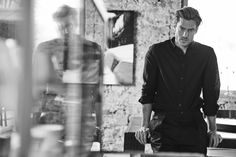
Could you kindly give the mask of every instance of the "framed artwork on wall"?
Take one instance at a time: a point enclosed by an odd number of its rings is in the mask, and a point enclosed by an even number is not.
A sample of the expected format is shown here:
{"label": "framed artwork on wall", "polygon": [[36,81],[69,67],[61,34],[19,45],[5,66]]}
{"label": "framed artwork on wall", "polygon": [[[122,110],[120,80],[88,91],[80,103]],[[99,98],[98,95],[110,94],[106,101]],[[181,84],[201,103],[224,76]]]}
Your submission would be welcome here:
{"label": "framed artwork on wall", "polygon": [[107,12],[109,13],[111,18],[109,19],[108,28],[107,33],[108,31],[108,37],[107,46],[108,48],[104,56],[104,84],[119,85],[132,85],[134,82],[134,48],[135,30],[136,12],[132,11],[123,11],[111,10]]}

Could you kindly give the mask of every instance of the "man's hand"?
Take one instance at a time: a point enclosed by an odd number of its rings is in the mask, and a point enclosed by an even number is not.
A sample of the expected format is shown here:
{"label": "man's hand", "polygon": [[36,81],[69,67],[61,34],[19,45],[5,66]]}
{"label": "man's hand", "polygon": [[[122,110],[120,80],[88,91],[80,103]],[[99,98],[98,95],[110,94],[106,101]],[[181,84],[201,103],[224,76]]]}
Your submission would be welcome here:
{"label": "man's hand", "polygon": [[210,131],[209,133],[208,131],[209,141],[209,147],[216,147],[220,144],[218,143],[221,143],[223,139],[222,138],[220,134],[216,134],[218,133],[215,131]]}
{"label": "man's hand", "polygon": [[149,128],[142,127],[137,131],[135,133],[135,138],[140,142],[138,143],[145,144],[147,143],[147,138],[151,137],[150,136]]}

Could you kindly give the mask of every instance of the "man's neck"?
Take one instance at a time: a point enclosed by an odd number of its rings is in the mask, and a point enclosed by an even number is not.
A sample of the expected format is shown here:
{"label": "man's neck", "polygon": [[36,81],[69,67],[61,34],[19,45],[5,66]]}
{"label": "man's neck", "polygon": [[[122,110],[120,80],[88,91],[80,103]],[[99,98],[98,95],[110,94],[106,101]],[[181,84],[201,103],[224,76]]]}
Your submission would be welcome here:
{"label": "man's neck", "polygon": [[178,47],[182,50],[185,55],[188,47],[179,46],[178,44]]}
{"label": "man's neck", "polygon": [[183,52],[185,55],[188,47],[189,46],[182,46],[176,41],[175,40],[175,45],[180,48]]}

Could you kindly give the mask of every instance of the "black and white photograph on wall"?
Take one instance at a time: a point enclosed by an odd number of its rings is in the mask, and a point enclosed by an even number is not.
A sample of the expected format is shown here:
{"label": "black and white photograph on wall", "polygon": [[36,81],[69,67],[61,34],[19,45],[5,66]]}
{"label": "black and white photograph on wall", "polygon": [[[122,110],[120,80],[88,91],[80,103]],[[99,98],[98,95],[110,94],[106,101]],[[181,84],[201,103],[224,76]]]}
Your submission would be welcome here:
{"label": "black and white photograph on wall", "polygon": [[104,84],[121,85],[129,85],[133,84],[134,81],[133,76],[134,76],[133,72],[134,64],[133,65],[134,59],[134,45],[135,27],[136,13],[133,11],[117,11],[111,10],[113,11],[109,11],[110,17],[108,29],[108,39],[107,44],[108,48],[106,52],[105,51],[104,64]]}

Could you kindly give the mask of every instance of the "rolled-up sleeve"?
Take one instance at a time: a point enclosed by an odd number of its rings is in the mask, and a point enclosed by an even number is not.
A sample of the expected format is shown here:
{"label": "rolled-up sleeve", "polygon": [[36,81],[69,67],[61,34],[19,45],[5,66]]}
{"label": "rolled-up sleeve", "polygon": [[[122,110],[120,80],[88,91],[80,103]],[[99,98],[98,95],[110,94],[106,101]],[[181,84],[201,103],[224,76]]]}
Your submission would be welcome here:
{"label": "rolled-up sleeve", "polygon": [[157,77],[157,73],[158,69],[156,61],[154,55],[153,56],[154,50],[154,46],[151,46],[146,54],[145,59],[143,73],[143,81],[141,97],[140,96],[139,102],[142,104],[153,103],[154,99],[154,96],[156,91]]}
{"label": "rolled-up sleeve", "polygon": [[204,75],[203,86],[203,93],[204,103],[203,110],[206,116],[215,116],[217,113],[219,107],[217,103],[218,99],[219,99],[220,87],[220,80],[218,67],[217,60],[215,53],[213,49],[211,49],[211,51],[208,62],[207,63]]}

